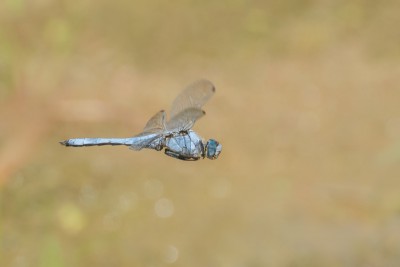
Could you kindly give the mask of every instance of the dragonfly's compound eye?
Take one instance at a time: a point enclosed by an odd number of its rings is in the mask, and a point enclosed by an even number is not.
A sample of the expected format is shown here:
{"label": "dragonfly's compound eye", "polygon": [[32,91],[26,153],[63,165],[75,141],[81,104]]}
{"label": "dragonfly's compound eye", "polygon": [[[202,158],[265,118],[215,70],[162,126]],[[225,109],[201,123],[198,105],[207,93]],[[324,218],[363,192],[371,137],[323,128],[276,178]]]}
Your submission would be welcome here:
{"label": "dragonfly's compound eye", "polygon": [[206,148],[207,152],[206,154],[208,159],[217,159],[222,150],[222,145],[217,142],[216,140],[211,139],[209,140],[208,140]]}

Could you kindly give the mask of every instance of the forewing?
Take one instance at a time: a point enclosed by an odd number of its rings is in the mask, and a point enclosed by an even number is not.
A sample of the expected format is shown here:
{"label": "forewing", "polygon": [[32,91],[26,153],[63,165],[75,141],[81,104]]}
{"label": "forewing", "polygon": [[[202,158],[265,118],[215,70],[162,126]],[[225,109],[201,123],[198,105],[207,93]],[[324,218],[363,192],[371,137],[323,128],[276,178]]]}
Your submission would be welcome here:
{"label": "forewing", "polygon": [[210,99],[215,92],[215,88],[213,84],[209,81],[204,79],[201,79],[191,84],[184,89],[176,98],[173,102],[170,113],[170,118],[172,118],[181,112],[187,109],[192,108],[196,108],[200,110],[203,105]]}
{"label": "forewing", "polygon": [[200,118],[205,115],[205,113],[202,109],[191,107],[193,108],[188,108],[180,112],[171,118],[167,123],[166,127],[167,131],[175,131],[177,132],[182,131],[186,131],[192,128],[196,121]]}

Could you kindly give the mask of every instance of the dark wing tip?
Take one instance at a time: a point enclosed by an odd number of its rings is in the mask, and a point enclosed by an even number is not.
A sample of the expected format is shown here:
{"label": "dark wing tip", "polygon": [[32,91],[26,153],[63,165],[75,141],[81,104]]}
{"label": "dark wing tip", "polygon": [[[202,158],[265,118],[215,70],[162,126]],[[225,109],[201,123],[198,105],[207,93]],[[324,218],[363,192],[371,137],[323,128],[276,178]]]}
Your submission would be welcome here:
{"label": "dark wing tip", "polygon": [[211,85],[211,91],[213,92],[217,91],[216,90],[215,86],[210,80],[203,78],[200,79],[196,82],[201,83],[205,83]]}

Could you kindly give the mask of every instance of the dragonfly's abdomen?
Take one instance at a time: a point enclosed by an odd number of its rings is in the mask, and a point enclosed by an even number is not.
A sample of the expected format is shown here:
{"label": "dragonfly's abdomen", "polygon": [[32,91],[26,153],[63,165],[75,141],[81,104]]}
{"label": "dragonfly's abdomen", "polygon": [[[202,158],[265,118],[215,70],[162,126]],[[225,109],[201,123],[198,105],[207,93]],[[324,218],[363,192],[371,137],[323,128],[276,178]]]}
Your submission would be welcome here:
{"label": "dragonfly's abdomen", "polygon": [[84,146],[92,146],[113,145],[124,145],[128,146],[132,145],[132,138],[76,138],[74,139],[70,139],[60,142],[60,144],[67,146],[79,147]]}

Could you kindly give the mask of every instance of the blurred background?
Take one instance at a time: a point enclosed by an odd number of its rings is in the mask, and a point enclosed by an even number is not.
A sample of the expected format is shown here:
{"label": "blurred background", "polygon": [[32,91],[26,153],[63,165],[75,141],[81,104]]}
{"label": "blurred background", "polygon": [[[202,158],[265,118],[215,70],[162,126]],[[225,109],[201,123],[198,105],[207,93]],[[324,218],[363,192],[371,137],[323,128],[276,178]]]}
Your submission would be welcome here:
{"label": "blurred background", "polygon": [[[0,266],[230,266],[400,266],[400,64],[400,1],[309,1],[259,1],[243,0],[221,1],[126,1],[5,0],[0,2]],[[129,137],[140,132],[149,118],[161,109],[168,109],[176,95],[187,85],[200,78],[207,78],[216,85],[217,92],[204,108],[208,114],[193,128],[204,138],[214,138],[222,143],[223,150],[218,160],[190,162],[179,161],[152,150],[136,152],[123,147],[65,148],[57,142],[74,137]]]}

